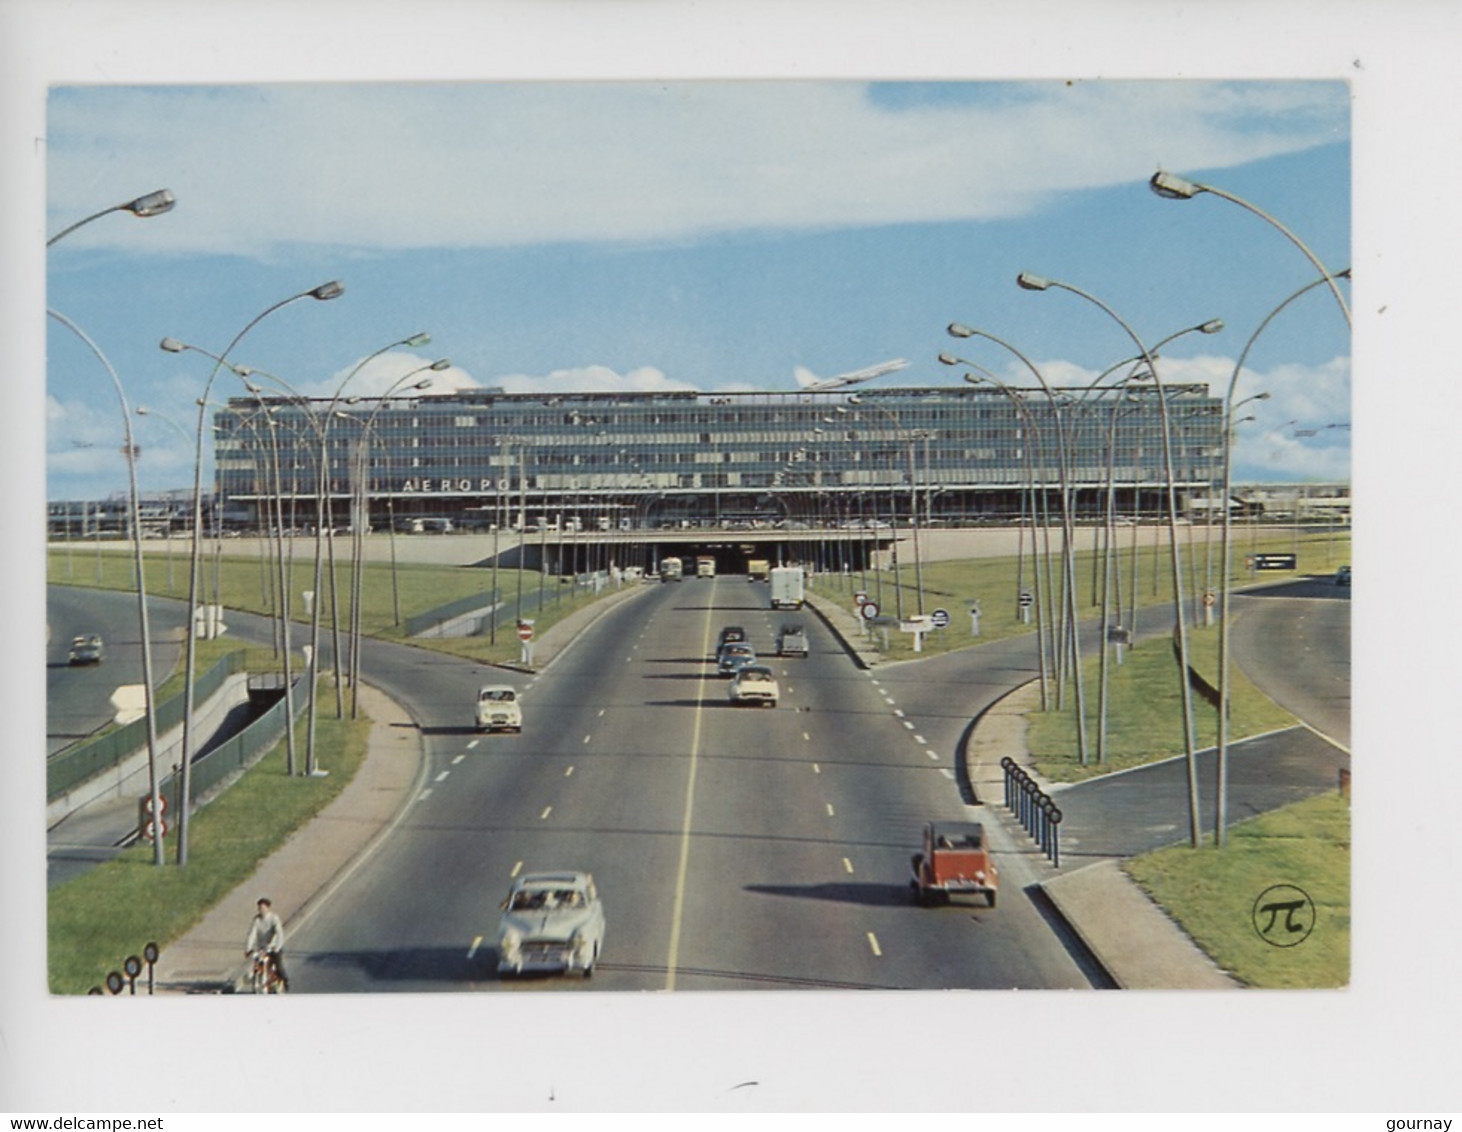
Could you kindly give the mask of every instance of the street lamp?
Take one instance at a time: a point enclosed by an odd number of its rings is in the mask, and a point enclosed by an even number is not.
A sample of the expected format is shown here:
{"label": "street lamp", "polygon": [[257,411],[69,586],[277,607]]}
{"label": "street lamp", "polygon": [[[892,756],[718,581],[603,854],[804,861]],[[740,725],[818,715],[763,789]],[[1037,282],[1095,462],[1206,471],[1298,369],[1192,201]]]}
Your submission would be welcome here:
{"label": "street lamp", "polygon": [[[223,351],[214,357],[215,364],[198,399],[198,421],[196,433],[193,496],[193,522],[190,564],[190,579],[186,646],[183,730],[183,745],[177,862],[180,866],[187,863],[187,835],[188,813],[191,806],[191,766],[194,748],[193,721],[195,694],[193,685],[196,659],[196,628],[201,570],[201,478],[204,428],[209,394],[219,371],[227,366],[232,369],[226,359],[247,333],[266,317],[285,306],[307,298],[325,302],[338,297],[345,291],[342,283],[332,280],[274,303],[245,324]],[[285,651],[287,712],[286,733],[293,762],[293,723],[292,696],[288,676],[288,655]],[[172,338],[164,338],[159,345],[165,352],[178,353],[191,347]]]}
{"label": "street lamp", "polygon": [[[1088,760],[1087,749],[1084,689],[1080,661],[1079,635],[1076,613],[1076,589],[1074,563],[1075,538],[1068,464],[1068,449],[1065,428],[1060,406],[1061,402],[1041,372],[1028,357],[1015,347],[990,333],[953,322],[946,330],[950,336],[960,338],[981,337],[993,342],[1014,355],[1037,380],[1048,400],[1057,433],[1059,489],[1063,535],[1063,572],[1066,597],[1062,604],[1063,615],[1069,624],[1065,637],[1069,642],[1076,700],[1077,735],[1080,765],[1086,766]],[[963,360],[942,353],[939,360],[945,364],[964,364]],[[1056,660],[1060,671],[1060,656]]]}
{"label": "street lamp", "polygon": [[1190,835],[1193,848],[1197,848],[1201,842],[1196,767],[1196,747],[1190,679],[1190,655],[1188,633],[1183,607],[1179,536],[1177,528],[1177,502],[1171,439],[1166,400],[1154,356],[1125,320],[1095,296],[1069,284],[1024,272],[1017,276],[1017,285],[1026,290],[1043,291],[1054,288],[1070,291],[1101,309],[1121,327],[1133,341],[1146,364],[1146,370],[1157,388],[1162,430],[1175,610],[1190,816]]}
{"label": "street lamp", "polygon": [[1328,285],[1341,309],[1347,325],[1351,325],[1350,311],[1336,283],[1336,278],[1348,276],[1348,270],[1333,275],[1298,236],[1274,217],[1239,196],[1221,189],[1189,180],[1159,169],[1149,180],[1150,190],[1163,199],[1188,200],[1201,193],[1208,193],[1236,204],[1264,220],[1280,232],[1302,252],[1321,275],[1323,283]]}
{"label": "street lamp", "polygon": [[[350,681],[352,692],[352,719],[358,715],[359,662],[361,631],[361,608],[363,589],[364,534],[369,518],[369,439],[377,416],[392,394],[405,385],[418,392],[430,388],[432,381],[430,377],[411,381],[419,373],[444,371],[452,366],[450,360],[443,358],[412,370],[398,379],[383,393],[363,426],[356,463],[354,514],[352,518],[352,567]],[[396,624],[400,624],[399,593],[397,583],[395,542],[395,525],[393,520],[389,525],[388,536],[392,559],[393,608]]]}
{"label": "street lamp", "polygon": [[154,865],[163,866],[162,810],[157,761],[157,739],[152,654],[141,542],[141,521],[136,471],[137,449],[134,442],[130,410],[121,381],[111,363],[89,336],[62,314],[48,308],[47,315],[67,328],[85,344],[106,369],[118,395],[124,419],[125,444],[124,451],[128,463],[130,516],[132,527],[143,669],[144,699],[148,750],[149,794],[154,831]]}
{"label": "street lamp", "polygon": [[[1050,549],[1049,522],[1041,523],[1038,514],[1035,468],[1038,459],[1044,473],[1046,465],[1038,424],[1020,394],[983,367],[964,361],[980,373],[966,373],[963,380],[972,385],[993,385],[1010,401],[1029,433],[1031,445],[1021,445],[1026,477],[1025,489],[1022,493],[1021,520],[1018,531],[1017,578],[1017,616],[1021,617],[1025,608],[1019,602],[1024,593],[1024,525],[1027,497],[1029,504],[1033,590],[1032,599],[1036,612],[1036,632],[1038,644],[1038,667],[1042,711],[1049,710],[1046,626],[1047,615],[1042,603],[1043,589],[1048,600],[1050,589]],[[1046,584],[1042,586],[1039,538],[1042,532],[1045,537]],[[945,364],[959,364],[962,360],[942,353],[939,360]],[[1052,649],[1056,647],[1052,625]],[[1039,455],[1033,457],[1032,446]]]}
{"label": "street lamp", "polygon": [[94,220],[114,212],[123,211],[129,212],[140,218],[148,218],[170,211],[176,202],[172,193],[166,189],[161,189],[126,202],[103,209],[72,224],[48,239],[47,247],[52,246],[71,233]]}
{"label": "street lamp", "polygon": [[[1268,393],[1262,393],[1235,404],[1233,398],[1237,382],[1251,348],[1272,320],[1292,302],[1322,284],[1334,285],[1333,279],[1326,272],[1322,277],[1293,292],[1266,315],[1246,343],[1235,364],[1226,396],[1224,439],[1223,486],[1220,502],[1224,511],[1221,539],[1220,623],[1218,665],[1219,684],[1215,838],[1217,846],[1222,847],[1226,842],[1227,753],[1229,738],[1229,700],[1231,688],[1229,676],[1229,622],[1231,588],[1231,515],[1230,500],[1232,473],[1233,415],[1237,408],[1249,400],[1268,399]],[[1338,275],[1348,278],[1351,270],[1347,268]]]}

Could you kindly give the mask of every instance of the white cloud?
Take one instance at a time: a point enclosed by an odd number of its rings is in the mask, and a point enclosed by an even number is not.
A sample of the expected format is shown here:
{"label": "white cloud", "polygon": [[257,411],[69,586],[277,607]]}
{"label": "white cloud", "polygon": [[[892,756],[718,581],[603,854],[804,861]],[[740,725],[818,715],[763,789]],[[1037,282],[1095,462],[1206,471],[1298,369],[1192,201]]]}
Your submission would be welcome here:
{"label": "white cloud", "polygon": [[664,372],[652,366],[638,367],[622,375],[602,364],[553,371],[541,376],[517,374],[494,379],[490,384],[501,386],[507,393],[602,393],[680,391],[695,390],[696,386],[667,376]]}
{"label": "white cloud", "polygon": [[258,255],[300,241],[371,248],[497,246],[566,240],[677,240],[727,230],[808,228],[1012,216],[1028,212],[1052,191],[1123,183],[1160,164],[1179,170],[1223,166],[1336,140],[1345,124],[1332,86],[1166,82],[1158,98],[1152,82],[969,88],[974,97],[885,106],[861,84],[764,82],[641,84],[333,84],[211,88],[63,88],[50,102],[48,167],[53,224],[88,213],[117,185],[172,188],[179,202],[165,225],[101,224],[69,238],[165,252],[210,251]]}

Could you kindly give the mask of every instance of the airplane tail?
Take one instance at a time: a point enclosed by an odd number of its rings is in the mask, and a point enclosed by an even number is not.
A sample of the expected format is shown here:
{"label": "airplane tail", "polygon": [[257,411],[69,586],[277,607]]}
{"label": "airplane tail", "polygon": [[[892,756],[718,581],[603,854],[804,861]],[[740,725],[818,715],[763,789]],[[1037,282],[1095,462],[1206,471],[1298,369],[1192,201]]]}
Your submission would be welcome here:
{"label": "airplane tail", "polygon": [[803,366],[798,365],[794,367],[793,373],[799,387],[805,388],[809,386],[817,383],[821,380],[818,376]]}

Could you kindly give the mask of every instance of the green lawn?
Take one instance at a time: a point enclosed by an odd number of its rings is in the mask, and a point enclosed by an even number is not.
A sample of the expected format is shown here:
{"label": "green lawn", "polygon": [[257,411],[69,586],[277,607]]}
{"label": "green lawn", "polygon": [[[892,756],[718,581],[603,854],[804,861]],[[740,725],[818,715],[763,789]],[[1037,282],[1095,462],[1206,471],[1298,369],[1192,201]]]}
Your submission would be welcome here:
{"label": "green lawn", "polygon": [[[1050,685],[1047,711],[1031,714],[1028,743],[1035,769],[1051,781],[1074,781],[1183,754],[1185,746],[1179,666],[1169,638],[1146,640],[1139,647],[1125,649],[1122,665],[1109,658],[1105,742],[1101,742],[1102,699],[1100,661],[1094,658],[1082,665],[1087,739],[1087,763],[1082,766],[1076,724],[1074,681],[1067,681],[1065,711],[1057,711],[1053,680]],[[1292,726],[1297,721],[1247,681],[1235,665],[1231,665],[1230,741]],[[1217,685],[1217,628],[1206,628],[1190,633],[1190,659],[1194,668]],[[1195,750],[1216,745],[1218,712],[1195,692],[1193,698]]]}
{"label": "green lawn", "polygon": [[[362,635],[400,641],[482,662],[515,661],[521,650],[513,629],[500,626],[493,641],[490,636],[451,638],[408,638],[404,626],[411,619],[472,595],[488,596],[495,587],[509,603],[521,592],[526,598],[542,596],[542,607],[530,613],[539,635],[557,621],[602,596],[576,587],[571,579],[541,575],[535,571],[478,567],[401,564],[394,570],[389,562],[368,562],[363,565],[360,603]],[[227,608],[271,616],[276,613],[274,577],[257,556],[228,556],[205,560],[202,601],[213,603],[216,573],[219,602]],[[48,581],[53,584],[120,590],[136,589],[135,570],[132,556],[121,543],[105,550],[51,547],[48,564]],[[150,552],[144,564],[146,589],[149,595],[187,600],[190,573],[184,550],[176,553]],[[286,571],[291,601],[292,644],[304,643],[299,631],[312,623],[298,595],[314,589],[314,543],[302,538]],[[340,633],[349,632],[351,572],[347,563],[339,560],[333,587],[327,563],[322,572],[321,635],[329,637],[338,623]],[[395,619],[399,601],[401,624]]]}
{"label": "green lawn", "polygon": [[[1350,803],[1338,793],[1325,794],[1233,826],[1225,849],[1171,847],[1125,862],[1127,871],[1157,903],[1167,909],[1215,962],[1250,986],[1266,988],[1330,988],[1348,985],[1350,966]],[[1260,932],[1273,914],[1259,914],[1256,928],[1255,906],[1262,893],[1277,885],[1293,886],[1308,895],[1315,909],[1313,931],[1298,944],[1280,947],[1266,941]]]}
{"label": "green lawn", "polygon": [[[927,657],[985,642],[1033,632],[1043,615],[1032,609],[1028,623],[1022,619],[1017,599],[1022,590],[1036,594],[1051,592],[1044,562],[1038,582],[1028,546],[1024,558],[997,558],[941,561],[925,564],[917,573],[908,561],[897,571],[818,575],[814,581],[815,593],[854,605],[853,593],[863,589],[886,616],[913,616],[921,607],[926,614],[942,607],[952,615],[949,628],[926,634],[922,653]],[[1247,554],[1296,552],[1301,573],[1325,574],[1350,561],[1350,534],[1264,535],[1245,531],[1234,536],[1232,584],[1245,585],[1253,581],[1245,563]],[[1116,566],[1117,585],[1112,601],[1115,618],[1118,588],[1123,609],[1131,605],[1133,574],[1136,570],[1138,608],[1173,604],[1171,554],[1167,544],[1141,548],[1135,559],[1129,546],[1122,546]],[[1187,539],[1179,545],[1186,595],[1218,589],[1221,561],[1219,534],[1198,526],[1183,528]],[[1084,619],[1100,617],[1102,595],[1099,556],[1091,549],[1092,531],[1084,528],[1077,533],[1075,564],[1078,615]],[[916,659],[912,635],[891,629],[884,649],[880,633],[873,635],[883,657],[890,661]],[[973,638],[968,610],[977,601],[981,609],[980,638]],[[1270,580],[1282,580],[1293,576],[1285,572]]]}
{"label": "green lawn", "polygon": [[[331,712],[322,711],[317,719],[316,750],[320,763],[332,769],[328,777],[287,776],[284,740],[216,800],[195,812],[189,824],[189,862],[181,869],[174,864],[174,845],[168,844],[167,865],[156,867],[151,846],[140,842],[116,858],[51,889],[48,894],[48,979],[52,994],[84,994],[151,941],[162,947],[186,933],[211,907],[252,874],[260,861],[334,799],[353,779],[364,756],[370,723],[367,718],[336,720]],[[296,728],[296,741],[303,750],[305,721],[301,719]]]}

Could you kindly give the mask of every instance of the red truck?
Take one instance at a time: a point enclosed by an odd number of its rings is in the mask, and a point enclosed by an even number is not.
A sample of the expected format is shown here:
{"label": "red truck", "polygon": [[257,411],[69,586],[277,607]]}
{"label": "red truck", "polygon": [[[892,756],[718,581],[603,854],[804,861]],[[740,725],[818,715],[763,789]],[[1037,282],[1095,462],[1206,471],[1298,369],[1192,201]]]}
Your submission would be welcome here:
{"label": "red truck", "polygon": [[989,907],[995,907],[998,885],[998,871],[990,852],[982,824],[970,822],[941,822],[929,822],[924,829],[924,851],[914,855],[911,861],[913,875],[910,881],[917,903],[927,906],[941,899],[947,902],[951,896],[967,894],[983,895]]}

